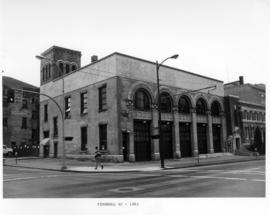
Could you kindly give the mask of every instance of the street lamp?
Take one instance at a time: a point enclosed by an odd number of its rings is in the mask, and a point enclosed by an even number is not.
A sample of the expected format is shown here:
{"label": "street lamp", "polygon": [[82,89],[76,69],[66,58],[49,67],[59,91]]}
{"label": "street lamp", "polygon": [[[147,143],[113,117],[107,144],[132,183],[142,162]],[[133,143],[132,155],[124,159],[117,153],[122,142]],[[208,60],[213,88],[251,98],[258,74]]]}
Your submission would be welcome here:
{"label": "street lamp", "polygon": [[159,69],[164,62],[169,59],[177,59],[179,55],[177,54],[167,58],[160,63],[159,64],[157,60],[156,63],[156,68],[157,82],[158,106],[158,115],[159,119],[158,123],[159,137],[159,148],[160,154],[161,168],[164,168],[164,164],[163,147],[162,129],[161,117],[160,100],[160,92],[159,75]]}
{"label": "street lamp", "polygon": [[[62,139],[63,143],[62,152],[63,153],[62,158],[62,165],[61,169],[63,170],[67,169],[66,162],[66,152],[65,137],[64,133],[65,129],[65,116],[60,107],[59,109],[61,113],[62,119]],[[53,60],[44,56],[40,55],[37,55],[36,58],[40,60],[45,60],[52,63],[52,65],[55,65],[57,69],[62,73],[59,73],[63,76],[61,76],[62,82],[62,101],[63,111],[65,108],[63,107],[65,107],[64,90],[64,76],[63,72]]]}

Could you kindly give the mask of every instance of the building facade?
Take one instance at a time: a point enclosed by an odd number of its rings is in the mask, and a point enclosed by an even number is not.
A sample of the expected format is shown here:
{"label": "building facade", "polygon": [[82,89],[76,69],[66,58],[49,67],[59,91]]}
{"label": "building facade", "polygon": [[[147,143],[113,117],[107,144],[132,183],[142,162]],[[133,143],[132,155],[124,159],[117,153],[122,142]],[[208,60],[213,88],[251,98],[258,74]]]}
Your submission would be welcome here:
{"label": "building facade", "polygon": [[19,153],[19,155],[38,155],[39,139],[39,95],[27,92],[22,92],[16,91],[13,89],[31,90],[29,91],[39,92],[39,88],[21,81],[11,78],[12,77],[2,76],[3,92],[3,144],[16,149]]}
{"label": "building facade", "polygon": [[225,107],[227,115],[227,128],[228,134],[232,137],[234,142],[233,147],[236,150],[240,149],[240,145],[249,145],[253,151],[256,147],[260,154],[265,154],[265,91],[265,84],[254,84],[244,83],[244,79],[241,75],[238,81],[228,83],[224,85],[225,95]]}
{"label": "building facade", "polygon": [[[48,95],[54,99],[54,101],[44,96],[40,96],[40,139],[51,138],[49,143],[40,147],[41,155],[62,156],[62,122],[61,113],[55,102],[59,104],[64,117],[64,136],[74,138],[65,142],[66,154],[69,157],[93,157],[96,145],[102,149],[106,159],[117,161],[139,161],[156,160],[160,159],[159,139],[153,138],[158,132],[158,112],[157,105],[158,101],[156,79],[156,63],[115,52],[99,60],[96,55],[92,57],[92,63],[80,68],[80,52],[54,46],[41,54],[49,59],[41,59],[41,93]],[[160,95],[161,99],[162,125],[162,150],[165,158],[175,158],[196,156],[200,154],[217,153],[226,151],[225,141],[227,137],[226,124],[224,113],[224,95],[223,82],[218,80],[166,66],[160,66],[161,88]],[[76,65],[74,71],[70,65]],[[212,86],[212,89],[202,90]],[[46,77],[46,66],[48,71]]]}

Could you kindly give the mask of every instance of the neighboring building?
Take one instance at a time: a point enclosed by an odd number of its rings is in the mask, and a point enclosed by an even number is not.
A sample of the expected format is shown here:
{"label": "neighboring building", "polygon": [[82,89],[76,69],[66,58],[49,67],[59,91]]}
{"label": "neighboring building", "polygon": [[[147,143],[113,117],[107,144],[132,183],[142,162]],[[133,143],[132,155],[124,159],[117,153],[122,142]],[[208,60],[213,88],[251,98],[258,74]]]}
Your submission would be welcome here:
{"label": "neighboring building", "polygon": [[[65,141],[66,147],[66,156],[71,157],[93,157],[96,145],[104,151],[106,159],[118,161],[136,161],[159,160],[159,140],[152,138],[158,131],[157,91],[156,78],[156,63],[115,52],[99,60],[96,55],[92,57],[92,62],[84,67],[80,67],[81,52],[54,46],[41,54],[46,58],[50,58],[51,62],[45,59],[41,60],[41,92],[52,97],[63,108],[65,129],[65,136],[73,137],[73,141]],[[225,141],[227,137],[226,132],[226,122],[224,114],[224,95],[223,82],[212,78],[206,77],[164,65],[160,67],[161,89],[162,131],[163,137],[163,150],[165,158],[175,158],[195,156],[202,154],[222,152],[226,150]],[[62,120],[59,110],[53,101],[41,95],[40,100],[40,140],[48,138],[52,139],[40,148],[40,156],[62,156]],[[215,86],[214,89],[195,91],[209,86]],[[64,102],[62,93],[64,83]]]}
{"label": "neighboring building", "polygon": [[31,93],[14,91],[14,89],[21,89],[39,92],[39,88],[21,81],[15,79],[10,77],[2,76],[3,92],[3,143],[9,147],[16,148],[20,153],[24,155],[31,154],[37,154],[38,152],[37,148],[39,147],[39,95]]}
{"label": "neighboring building", "polygon": [[243,144],[251,145],[253,148],[257,148],[260,153],[263,154],[265,153],[265,91],[265,84],[245,84],[242,76],[240,76],[239,81],[228,83],[224,85],[225,95],[225,109],[227,116],[227,129],[228,135],[232,136],[234,140],[234,145],[233,149],[240,149],[240,146]]}

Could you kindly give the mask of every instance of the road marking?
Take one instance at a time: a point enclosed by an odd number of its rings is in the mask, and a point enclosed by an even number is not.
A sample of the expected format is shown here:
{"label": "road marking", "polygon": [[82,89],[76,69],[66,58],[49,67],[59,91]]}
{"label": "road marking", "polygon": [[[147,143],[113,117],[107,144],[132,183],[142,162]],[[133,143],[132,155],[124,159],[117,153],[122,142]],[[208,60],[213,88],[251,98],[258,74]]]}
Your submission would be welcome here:
{"label": "road marking", "polygon": [[171,177],[181,177],[192,178],[207,179],[214,179],[229,180],[234,180],[249,181],[261,182],[265,182],[265,180],[257,179],[250,179],[242,178],[228,177],[212,176],[196,176],[180,175],[168,175]]}
{"label": "road marking", "polygon": [[19,178],[5,179],[4,182],[16,181],[23,180],[35,179],[50,178],[62,176],[71,176],[69,175],[45,175],[47,176],[42,176],[36,177],[38,176],[34,177],[23,177]]}

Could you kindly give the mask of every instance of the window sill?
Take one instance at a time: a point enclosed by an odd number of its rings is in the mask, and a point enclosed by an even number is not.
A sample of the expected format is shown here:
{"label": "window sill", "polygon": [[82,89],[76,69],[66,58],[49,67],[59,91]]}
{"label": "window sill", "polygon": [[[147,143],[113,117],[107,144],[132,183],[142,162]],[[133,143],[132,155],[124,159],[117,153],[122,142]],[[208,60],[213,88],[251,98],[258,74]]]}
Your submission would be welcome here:
{"label": "window sill", "polygon": [[100,112],[98,113],[103,112],[107,111],[107,109],[103,109],[98,111]]}

